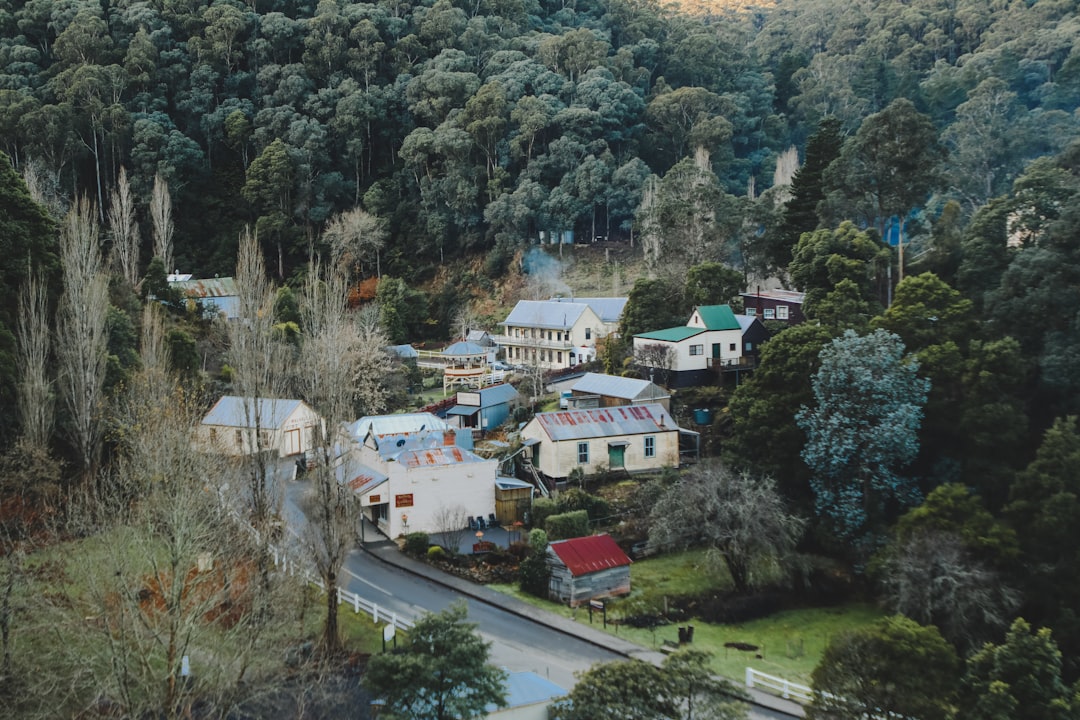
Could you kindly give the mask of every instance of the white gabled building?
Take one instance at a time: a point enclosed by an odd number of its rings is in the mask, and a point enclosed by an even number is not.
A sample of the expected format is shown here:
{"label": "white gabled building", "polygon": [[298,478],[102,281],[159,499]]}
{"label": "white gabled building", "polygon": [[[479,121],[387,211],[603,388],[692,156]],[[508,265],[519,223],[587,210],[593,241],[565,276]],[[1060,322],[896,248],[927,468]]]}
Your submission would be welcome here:
{"label": "white gabled building", "polygon": [[650,332],[636,334],[633,339],[634,354],[638,362],[650,371],[653,381],[668,387],[677,388],[710,383],[721,372],[754,368],[760,344],[769,336],[758,318],[736,315],[727,304],[696,307],[686,325]]}
{"label": "white gabled building", "polygon": [[546,301],[520,301],[500,325],[503,329],[503,334],[494,336],[494,340],[505,350],[506,359],[509,363],[536,365],[548,369],[568,368],[595,358],[597,340],[618,331],[619,320],[627,298],[591,298],[573,299],[558,298]]}
{"label": "white gabled building", "polygon": [[524,444],[531,448],[531,464],[548,478],[559,479],[565,478],[578,467],[586,474],[592,474],[602,469],[623,470],[629,473],[652,471],[667,466],[678,468],[680,463],[680,433],[696,437],[697,433],[681,429],[661,404],[645,404],[539,413],[523,428],[521,436]]}
{"label": "white gabled building", "polygon": [[[301,454],[313,448],[317,440],[316,433],[322,421],[316,412],[301,400],[260,398],[256,401],[236,396],[223,396],[204,417],[197,431],[197,443],[203,450],[229,455],[244,455],[254,453],[257,447],[276,452],[282,457]],[[260,442],[256,444],[256,431],[260,437]]]}

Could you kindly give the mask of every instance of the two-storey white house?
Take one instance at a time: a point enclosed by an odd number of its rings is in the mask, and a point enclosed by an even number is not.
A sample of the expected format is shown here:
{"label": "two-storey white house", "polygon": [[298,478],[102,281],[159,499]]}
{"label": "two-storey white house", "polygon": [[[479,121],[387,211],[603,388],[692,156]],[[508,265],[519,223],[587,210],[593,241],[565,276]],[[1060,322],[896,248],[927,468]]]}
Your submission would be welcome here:
{"label": "two-storey white house", "polygon": [[536,365],[546,369],[568,368],[595,358],[597,340],[616,332],[627,298],[588,298],[574,299],[557,298],[545,301],[520,300],[501,325],[503,333],[493,338],[505,351],[506,360],[510,363]]}
{"label": "two-storey white house", "polygon": [[635,335],[633,340],[634,354],[639,364],[649,369],[653,381],[668,387],[684,387],[708,383],[713,380],[718,372],[751,368],[755,365],[759,345],[768,337],[768,333],[757,318],[736,315],[727,304],[696,307],[686,325]]}

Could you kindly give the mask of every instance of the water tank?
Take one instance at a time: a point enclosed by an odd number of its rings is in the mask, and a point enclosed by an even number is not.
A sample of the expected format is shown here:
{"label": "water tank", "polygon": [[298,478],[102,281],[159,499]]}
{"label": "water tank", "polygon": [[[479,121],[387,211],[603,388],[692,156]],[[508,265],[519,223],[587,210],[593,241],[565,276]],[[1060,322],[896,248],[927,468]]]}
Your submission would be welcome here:
{"label": "water tank", "polygon": [[710,425],[712,421],[712,410],[709,408],[698,408],[693,410],[693,415],[695,424],[700,425]]}

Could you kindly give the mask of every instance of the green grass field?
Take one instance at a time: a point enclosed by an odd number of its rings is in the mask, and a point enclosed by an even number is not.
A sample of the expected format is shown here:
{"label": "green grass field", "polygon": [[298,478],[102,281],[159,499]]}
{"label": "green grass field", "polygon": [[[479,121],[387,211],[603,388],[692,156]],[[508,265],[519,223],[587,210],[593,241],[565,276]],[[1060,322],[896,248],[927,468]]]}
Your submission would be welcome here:
{"label": "green grass field", "polygon": [[[810,676],[831,637],[843,631],[868,625],[882,616],[881,610],[869,604],[854,603],[835,607],[786,610],[762,619],[731,625],[706,623],[694,618],[685,624],[694,625],[694,646],[712,653],[712,669],[719,674],[741,681],[748,666],[798,683],[809,684]],[[661,609],[678,596],[695,595],[714,590],[725,590],[731,585],[726,572],[717,569],[702,551],[686,551],[636,561],[631,570],[633,591],[630,596],[609,602],[609,625],[607,631],[652,649],[660,649],[665,640],[675,642],[678,638],[677,626],[673,624],[650,629],[642,629],[616,624],[626,614],[641,612],[643,608]],[[524,594],[516,586],[492,585],[491,587],[541,608],[584,623],[589,623],[587,610],[571,608]],[[744,651],[724,646],[727,642],[757,647],[752,651]]]}

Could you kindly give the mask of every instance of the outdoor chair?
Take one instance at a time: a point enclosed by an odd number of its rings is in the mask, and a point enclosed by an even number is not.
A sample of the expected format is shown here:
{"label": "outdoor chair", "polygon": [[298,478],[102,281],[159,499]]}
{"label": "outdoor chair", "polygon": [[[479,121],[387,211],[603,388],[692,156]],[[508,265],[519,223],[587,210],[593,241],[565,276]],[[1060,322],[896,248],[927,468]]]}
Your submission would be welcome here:
{"label": "outdoor chair", "polygon": [[489,513],[488,518],[488,523],[489,527],[494,527],[498,524],[496,516],[494,513]]}
{"label": "outdoor chair", "polygon": [[478,530],[482,530],[486,529],[486,525],[483,516],[477,516],[477,520]]}
{"label": "outdoor chair", "polygon": [[468,526],[470,530],[474,531],[478,529],[478,526],[476,520],[473,516],[468,516]]}

